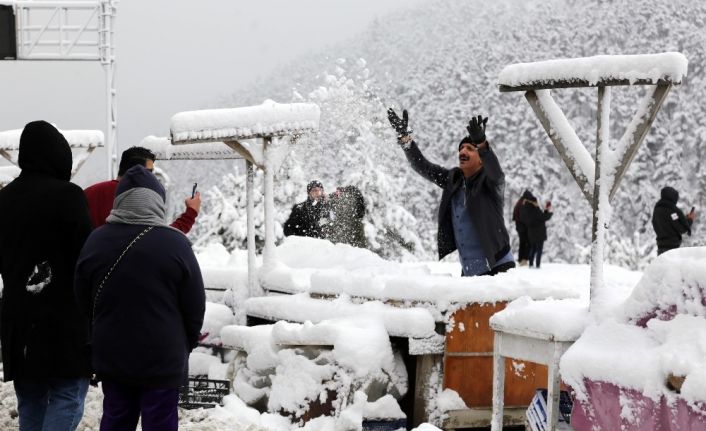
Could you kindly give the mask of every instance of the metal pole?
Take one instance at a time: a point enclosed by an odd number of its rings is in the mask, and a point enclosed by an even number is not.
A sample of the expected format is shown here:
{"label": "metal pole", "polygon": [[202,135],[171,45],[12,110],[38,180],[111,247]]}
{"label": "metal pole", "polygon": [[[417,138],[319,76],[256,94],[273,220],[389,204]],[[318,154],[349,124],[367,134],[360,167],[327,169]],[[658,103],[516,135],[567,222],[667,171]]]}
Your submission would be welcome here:
{"label": "metal pole", "polygon": [[274,198],[273,194],[274,182],[274,168],[272,165],[271,155],[269,154],[272,138],[270,137],[263,138],[264,170],[264,182],[265,242],[263,256],[263,268],[270,268],[275,259],[274,210]]}
{"label": "metal pole", "polygon": [[603,269],[605,234],[610,212],[610,206],[608,196],[611,188],[611,184],[602,184],[607,178],[601,170],[605,167],[603,158],[609,149],[608,145],[610,136],[610,117],[611,87],[598,86],[598,115],[594,187],[593,198],[592,242],[591,261],[590,308],[593,309],[600,296],[603,285]]}
{"label": "metal pole", "polygon": [[115,5],[112,0],[101,0],[100,31],[100,45],[101,61],[106,72],[106,105],[107,127],[106,145],[108,168],[107,174],[109,179],[113,179],[117,171],[117,101],[117,93],[115,83],[115,70],[114,33]]}
{"label": "metal pole", "polygon": [[259,296],[260,292],[259,286],[257,286],[256,269],[256,248],[255,237],[254,214],[254,167],[251,161],[246,160],[246,203],[247,225],[248,270],[248,290],[250,297]]}

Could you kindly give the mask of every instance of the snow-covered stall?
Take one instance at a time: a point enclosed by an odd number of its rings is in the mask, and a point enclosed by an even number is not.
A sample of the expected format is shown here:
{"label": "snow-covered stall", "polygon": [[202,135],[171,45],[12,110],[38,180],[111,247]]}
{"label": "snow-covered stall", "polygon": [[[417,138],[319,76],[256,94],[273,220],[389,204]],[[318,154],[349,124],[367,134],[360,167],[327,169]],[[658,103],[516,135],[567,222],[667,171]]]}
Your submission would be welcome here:
{"label": "snow-covered stall", "polygon": [[[586,304],[594,320],[607,314],[611,306],[611,295],[605,288],[603,276],[603,255],[606,230],[609,226],[611,215],[611,200],[617,191],[621,181],[672,86],[680,84],[687,71],[688,60],[681,53],[671,52],[649,55],[601,56],[573,59],[564,59],[511,65],[504,68],[499,75],[500,92],[522,91],[593,210],[590,302]],[[559,338],[552,330],[536,333],[522,328],[523,318],[514,324],[512,319],[499,318],[494,327],[497,338],[508,334],[506,343],[496,343],[495,356],[503,356],[502,348],[506,348],[506,354],[531,359],[545,358],[551,364],[552,372],[549,379],[548,412],[549,429],[554,429],[557,420],[559,391],[558,359],[579,334]],[[598,91],[596,154],[592,157],[551,95],[551,89],[596,87]],[[610,127],[611,87],[616,86],[638,86],[650,86],[621,138],[611,146]],[[500,430],[502,425],[503,404],[501,400],[503,372],[496,367],[495,374],[493,430]],[[554,349],[550,354],[535,355],[531,352],[548,348]],[[543,319],[545,315],[529,313],[529,319]]]}
{"label": "snow-covered stall", "polygon": [[[104,146],[104,137],[103,132],[96,130],[60,130],[68,142],[71,148],[73,156],[72,177],[75,175],[91,154],[95,149]],[[0,155],[14,165],[17,165],[17,158],[19,151],[19,143],[22,129],[14,129],[0,132]]]}
{"label": "snow-covered stall", "polygon": [[[251,297],[263,294],[255,280],[255,234],[253,217],[254,207],[253,185],[254,167],[262,169],[264,173],[265,227],[265,244],[263,256],[263,268],[268,268],[274,265],[276,259],[274,247],[274,199],[273,194],[274,174],[289,151],[289,145],[294,144],[301,135],[318,132],[320,110],[317,105],[304,103],[279,104],[269,100],[260,105],[248,107],[202,110],[177,113],[171,118],[171,142],[173,146],[190,145],[206,145],[213,149],[225,145],[245,159],[247,172],[246,186],[247,202],[248,286]],[[166,147],[171,155],[175,150]],[[290,138],[286,143],[284,138]]]}
{"label": "snow-covered stall", "polygon": [[681,430],[706,431],[706,295],[706,247],[677,249],[662,254],[648,267],[631,295],[619,308],[614,318],[591,324],[561,360],[561,371],[565,382],[570,385],[575,395],[572,424],[577,431],[600,430]]}

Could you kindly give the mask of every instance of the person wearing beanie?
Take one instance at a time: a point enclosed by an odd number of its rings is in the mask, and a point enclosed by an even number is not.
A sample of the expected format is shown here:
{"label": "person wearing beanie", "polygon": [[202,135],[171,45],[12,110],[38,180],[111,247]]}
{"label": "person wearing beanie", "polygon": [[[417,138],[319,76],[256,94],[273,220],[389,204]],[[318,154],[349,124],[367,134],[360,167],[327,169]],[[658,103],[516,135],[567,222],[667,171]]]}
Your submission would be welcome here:
{"label": "person wearing beanie", "polygon": [[520,221],[526,226],[529,245],[529,251],[528,258],[530,267],[540,268],[543,249],[543,245],[547,238],[546,222],[551,218],[553,214],[551,206],[551,202],[547,201],[543,210],[541,209],[537,199],[531,192],[527,191],[523,195],[524,202],[520,209],[519,213]]}
{"label": "person wearing beanie", "polygon": [[294,205],[289,216],[284,225],[283,231],[285,236],[301,236],[317,238],[322,238],[322,232],[321,219],[327,215],[327,206],[325,202],[324,188],[321,182],[317,180],[313,180],[307,184],[307,199],[303,202]]}
{"label": "person wearing beanie", "polygon": [[178,430],[178,389],[187,379],[189,353],[196,347],[205,312],[205,291],[199,266],[188,240],[183,233],[165,223],[165,190],[154,175],[141,164],[126,170],[117,187],[113,207],[104,226],[92,232],[81,252],[76,267],[75,290],[80,308],[88,315],[91,325],[92,365],[97,379],[101,381],[104,398],[100,430],[134,430],[140,418],[144,430]]}
{"label": "person wearing beanie", "polygon": [[656,236],[657,250],[657,254],[660,255],[666,251],[680,247],[683,233],[691,234],[691,227],[696,217],[695,207],[686,215],[676,206],[680,196],[678,191],[671,187],[667,186],[661,189],[661,197],[656,204],[653,212],[652,223]]}
{"label": "person wearing beanie", "polygon": [[[130,167],[140,164],[149,170],[153,170],[156,157],[150,150],[142,147],[130,147],[121,154],[117,179],[97,183],[85,189],[86,198],[88,202],[91,220],[94,228],[98,228],[104,224],[113,206],[113,200],[116,195],[116,189],[121,178]],[[194,224],[200,210],[201,204],[200,192],[196,192],[194,196],[185,199],[185,210],[171,225],[185,234],[189,233]]]}
{"label": "person wearing beanie", "polygon": [[486,137],[485,132],[488,119],[481,116],[473,117],[466,128],[468,135],[462,139],[458,146],[458,167],[447,169],[430,162],[425,158],[412,138],[408,125],[408,113],[404,109],[402,119],[390,107],[387,118],[397,133],[398,141],[413,169],[423,177],[435,184],[443,190],[439,208],[437,240],[439,259],[458,249],[463,276],[494,275],[515,267],[508,234],[503,217],[505,179],[501,166]]}
{"label": "person wearing beanie", "polygon": [[81,419],[91,372],[88,355],[88,321],[78,309],[73,291],[74,269],[79,253],[91,230],[86,200],[81,188],[71,182],[72,154],[68,142],[55,127],[44,121],[35,121],[26,125],[20,137],[19,158],[20,175],[0,191],[0,271],[3,280],[1,324],[2,356],[4,381],[13,381],[17,398],[20,430],[75,430]]}

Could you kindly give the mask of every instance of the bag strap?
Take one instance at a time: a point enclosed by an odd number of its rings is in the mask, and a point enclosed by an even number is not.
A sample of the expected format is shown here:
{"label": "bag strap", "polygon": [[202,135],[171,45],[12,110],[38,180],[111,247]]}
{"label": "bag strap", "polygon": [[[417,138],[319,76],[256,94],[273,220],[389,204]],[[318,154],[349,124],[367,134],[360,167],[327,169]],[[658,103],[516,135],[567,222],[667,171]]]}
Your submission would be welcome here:
{"label": "bag strap", "polygon": [[126,247],[118,257],[114,263],[110,268],[102,280],[97,289],[93,299],[93,302],[91,318],[92,323],[95,323],[95,313],[99,298],[105,284],[116,267],[117,265],[130,248],[140,239],[146,234],[153,229],[154,226],[149,226],[137,235]]}

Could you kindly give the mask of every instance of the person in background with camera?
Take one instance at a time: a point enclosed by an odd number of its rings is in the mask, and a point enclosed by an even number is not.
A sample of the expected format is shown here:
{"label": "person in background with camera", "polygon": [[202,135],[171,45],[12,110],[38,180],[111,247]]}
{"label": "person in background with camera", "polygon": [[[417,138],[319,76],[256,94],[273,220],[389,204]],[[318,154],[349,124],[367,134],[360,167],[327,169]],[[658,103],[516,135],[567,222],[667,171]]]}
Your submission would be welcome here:
{"label": "person in background with camera", "polygon": [[540,208],[537,198],[528,190],[523,194],[524,202],[519,211],[520,221],[526,226],[529,245],[529,267],[533,267],[540,268],[543,249],[543,245],[547,238],[546,221],[552,217],[553,214],[550,200],[546,202],[544,209]]}
{"label": "person in background with camera", "polygon": [[515,267],[508,234],[503,217],[504,193],[505,178],[502,168],[485,135],[488,118],[478,116],[471,119],[467,127],[468,134],[458,144],[458,167],[444,168],[428,161],[423,155],[412,138],[408,123],[408,114],[405,109],[401,119],[391,107],[388,111],[388,118],[397,135],[398,141],[413,169],[422,176],[443,189],[438,216],[437,244],[440,259],[458,249],[462,270],[462,276],[493,275]]}
{"label": "person in background with camera", "polygon": [[686,233],[691,236],[691,227],[696,217],[695,207],[686,215],[676,206],[679,199],[679,193],[673,188],[668,186],[661,189],[661,198],[656,204],[653,212],[652,223],[656,236],[656,241],[658,249],[656,254],[660,255],[666,251],[680,247],[682,240],[682,234]]}

